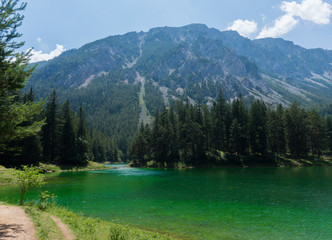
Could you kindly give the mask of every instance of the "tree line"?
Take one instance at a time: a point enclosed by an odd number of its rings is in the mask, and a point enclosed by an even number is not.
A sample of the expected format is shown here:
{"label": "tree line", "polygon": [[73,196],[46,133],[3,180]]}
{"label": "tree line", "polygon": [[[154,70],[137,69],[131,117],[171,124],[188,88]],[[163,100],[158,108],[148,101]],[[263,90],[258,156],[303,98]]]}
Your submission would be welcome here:
{"label": "tree line", "polygon": [[[22,138],[9,141],[6,145],[6,150],[0,156],[0,163],[8,166],[38,164],[40,161],[60,165],[85,165],[89,159],[97,162],[114,161],[118,161],[118,150],[115,141],[102,136],[100,133],[94,130],[89,130],[86,126],[85,115],[82,107],[79,108],[79,112],[75,113],[71,108],[68,100],[59,105],[55,89],[51,94],[47,102],[39,113],[35,113],[34,117],[19,124],[21,126],[27,126],[32,125],[36,122],[39,122],[41,126],[38,132]],[[18,94],[15,101],[27,105],[33,104],[34,100],[34,94],[32,88],[30,91],[21,97]]]}
{"label": "tree line", "polygon": [[220,92],[215,102],[209,107],[200,103],[193,105],[179,101],[174,105],[157,112],[152,125],[141,125],[139,130],[131,146],[130,151],[133,165],[142,166],[172,167],[181,165],[190,166],[213,166],[221,164],[239,164],[243,158],[250,156],[266,158],[272,160],[277,156],[288,154],[296,158],[306,156],[310,153],[319,156],[326,149],[332,150],[332,125],[330,116],[324,119],[314,110],[306,111],[294,102],[288,109],[279,104],[276,108],[269,107],[262,101],[254,101],[248,110],[245,106],[241,96],[228,104]]}

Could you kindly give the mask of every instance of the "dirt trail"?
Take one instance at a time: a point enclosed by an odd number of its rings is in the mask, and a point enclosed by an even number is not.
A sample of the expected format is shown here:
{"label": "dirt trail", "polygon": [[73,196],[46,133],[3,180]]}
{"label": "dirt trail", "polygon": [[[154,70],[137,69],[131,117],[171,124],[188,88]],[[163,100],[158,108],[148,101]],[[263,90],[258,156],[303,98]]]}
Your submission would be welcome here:
{"label": "dirt trail", "polygon": [[35,227],[22,208],[11,206],[0,205],[0,239],[3,240],[37,240]]}
{"label": "dirt trail", "polygon": [[[0,240],[39,240],[36,236],[36,228],[23,209],[19,207],[13,206],[0,205]],[[56,224],[62,233],[64,240],[74,240],[75,237],[71,230],[58,218],[53,216],[49,216]]]}
{"label": "dirt trail", "polygon": [[65,224],[61,222],[61,220],[53,216],[50,216],[50,218],[54,221],[61,231],[65,240],[74,240],[75,238],[73,234],[69,228]]}

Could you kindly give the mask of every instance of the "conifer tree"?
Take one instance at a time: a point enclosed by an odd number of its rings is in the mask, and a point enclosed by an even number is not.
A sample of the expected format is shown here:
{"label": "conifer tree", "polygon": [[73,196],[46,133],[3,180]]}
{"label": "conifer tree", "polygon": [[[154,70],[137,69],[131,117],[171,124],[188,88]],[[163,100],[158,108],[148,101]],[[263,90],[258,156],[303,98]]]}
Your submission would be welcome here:
{"label": "conifer tree", "polygon": [[[42,148],[41,144],[40,137],[39,135],[33,135],[23,139],[20,143],[22,147],[21,148],[21,153],[19,159],[20,164],[23,165],[29,165],[33,164],[34,165],[38,164],[41,160],[42,156]],[[24,99],[24,103],[33,103],[35,99],[34,98],[34,93],[31,87],[30,90],[28,94],[25,94]],[[38,121],[37,116],[29,122],[23,123],[27,125],[28,125],[32,124],[32,121]]]}
{"label": "conifer tree", "polygon": [[[241,97],[232,102],[232,118],[233,120],[231,128],[233,127],[233,131],[234,131],[234,127],[236,127],[236,134],[238,134],[239,135],[235,137],[238,139],[238,143],[236,143],[237,147],[236,152],[237,152],[242,155],[246,154],[246,153],[248,149],[248,115],[247,111],[244,106],[241,96],[239,96]],[[232,132],[230,136],[233,140],[232,139],[234,148],[234,140],[235,136],[232,135]],[[235,119],[238,121],[234,122],[234,120]]]}
{"label": "conifer tree", "polygon": [[267,135],[267,139],[270,152],[271,152],[278,155],[281,154],[286,153],[286,149],[285,134],[283,116],[283,108],[281,104],[279,104],[276,110],[269,110],[267,114],[267,126],[268,131]]}
{"label": "conifer tree", "polygon": [[326,121],[327,137],[327,147],[331,152],[332,150],[332,121],[331,117],[327,117]]}
{"label": "conifer tree", "polygon": [[87,136],[87,132],[85,122],[85,118],[82,106],[80,106],[79,111],[79,120],[77,132],[76,136],[76,140],[77,152],[78,162],[81,164],[85,164],[87,160],[88,145]]}
{"label": "conifer tree", "polygon": [[140,129],[138,134],[133,141],[130,151],[131,156],[134,158],[134,162],[136,163],[136,160],[140,166],[146,166],[146,161],[145,157],[147,149],[147,142],[144,135],[145,130],[144,128],[143,121],[140,126]]}
{"label": "conifer tree", "polygon": [[251,151],[254,154],[265,154],[267,150],[267,136],[266,115],[266,107],[264,103],[260,101],[255,101],[251,106],[249,114],[249,140]]}
{"label": "conifer tree", "polygon": [[72,115],[68,99],[63,105],[61,114],[64,122],[63,123],[61,134],[60,143],[60,149],[61,149],[59,157],[59,161],[61,164],[68,165],[72,164],[76,165],[82,163],[77,160],[77,159],[75,143],[75,134],[74,130],[73,125]]}
{"label": "conifer tree", "polygon": [[214,148],[216,149],[225,151],[225,100],[223,96],[221,89],[218,94],[217,99],[214,105],[212,110],[213,114],[213,120],[214,124],[212,132],[213,132],[213,136]]}
{"label": "conifer tree", "polygon": [[299,106],[295,101],[288,110],[287,108],[284,113],[285,131],[286,143],[291,154],[296,157],[307,155],[308,150],[307,145],[307,116],[305,110],[299,107]]}
{"label": "conifer tree", "polygon": [[57,152],[58,147],[60,134],[59,129],[59,121],[58,110],[57,95],[55,90],[53,90],[52,94],[51,94],[48,102],[47,102],[45,111],[46,123],[43,127],[42,130],[43,155],[44,159],[49,162],[54,163],[56,159],[58,156],[58,150]]}
{"label": "conifer tree", "polygon": [[320,116],[318,114],[316,110],[312,110],[312,111],[308,113],[308,134],[311,147],[312,154],[318,155],[319,156],[324,148],[325,141],[326,136],[325,133],[326,131],[324,123]]}
{"label": "conifer tree", "polygon": [[[2,0],[0,7],[0,66],[0,130],[0,158],[8,149],[8,145],[13,141],[21,140],[28,136],[36,135],[40,130],[43,124],[43,121],[32,121],[42,110],[42,103],[38,103],[30,102],[24,103],[17,101],[15,97],[24,86],[26,81],[30,76],[33,70],[28,64],[30,53],[20,53],[16,52],[24,45],[24,42],[17,42],[17,38],[22,36],[17,32],[17,28],[21,26],[24,17],[20,12],[26,8],[26,3],[19,3],[19,0]],[[21,124],[24,123],[30,122],[30,124]]]}

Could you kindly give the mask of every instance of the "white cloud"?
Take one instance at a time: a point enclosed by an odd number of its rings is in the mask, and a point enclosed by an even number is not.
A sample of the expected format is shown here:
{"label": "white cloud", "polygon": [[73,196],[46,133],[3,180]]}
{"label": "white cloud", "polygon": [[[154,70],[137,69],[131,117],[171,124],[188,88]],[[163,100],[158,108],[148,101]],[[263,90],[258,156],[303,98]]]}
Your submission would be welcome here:
{"label": "white cloud", "polygon": [[271,27],[264,27],[256,38],[274,37],[278,37],[287,33],[291,31],[298,24],[300,20],[310,21],[316,24],[330,24],[330,17],[332,13],[332,9],[331,5],[321,0],[302,0],[302,2],[298,3],[294,1],[291,2],[283,1],[280,8],[286,14],[278,18],[274,21],[274,25]]}
{"label": "white cloud", "polygon": [[258,28],[257,29],[257,24],[255,21],[243,20],[239,19],[234,21],[233,22],[230,26],[225,29],[227,30],[231,30],[236,31],[241,35],[247,37],[256,32]]}
{"label": "white cloud", "polygon": [[41,51],[37,51],[33,49],[31,51],[30,63],[33,63],[43,61],[47,61],[54,58],[58,56],[63,52],[65,51],[65,49],[63,45],[56,44],[56,49],[55,49],[49,53],[44,53]]}
{"label": "white cloud", "polygon": [[285,15],[275,20],[274,26],[270,27],[264,27],[261,31],[257,37],[257,39],[261,38],[272,37],[278,37],[289,32],[290,31],[297,25],[299,21],[295,19],[290,15]]}
{"label": "white cloud", "polygon": [[322,1],[323,0],[304,0],[299,4],[293,1],[291,2],[285,2],[287,1],[282,2],[281,9],[282,10],[288,14],[292,16],[295,16],[300,18],[303,20],[311,21],[317,24],[329,24],[330,22],[330,17],[332,13],[331,5]]}

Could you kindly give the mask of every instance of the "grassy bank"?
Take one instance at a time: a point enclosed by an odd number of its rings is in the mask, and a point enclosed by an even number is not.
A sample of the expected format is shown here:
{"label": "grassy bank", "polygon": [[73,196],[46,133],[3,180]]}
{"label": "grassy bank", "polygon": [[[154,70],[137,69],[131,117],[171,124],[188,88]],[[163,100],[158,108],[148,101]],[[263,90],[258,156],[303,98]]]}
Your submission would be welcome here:
{"label": "grassy bank", "polygon": [[25,210],[35,224],[37,229],[39,239],[42,240],[47,239],[51,240],[56,239],[61,239],[59,230],[55,224],[50,218],[51,215],[57,217],[70,228],[76,237],[76,239],[85,240],[101,239],[128,240],[147,240],[152,239],[167,240],[176,239],[168,235],[142,230],[105,221],[94,218],[86,217],[82,215],[71,212],[64,208],[58,207],[51,207],[43,211],[40,210],[36,207],[25,207]]}
{"label": "grassy bank", "polygon": [[0,186],[3,185],[9,184],[13,182],[14,178],[13,180],[14,177],[10,169],[8,169],[0,165]]}
{"label": "grassy bank", "polygon": [[[60,166],[52,164],[39,163],[37,167],[41,173],[57,172],[68,171],[81,171],[102,170],[109,169],[113,168],[104,164],[89,161],[87,165],[85,166]],[[14,180],[14,176],[12,173],[11,168],[6,168],[0,165],[0,186],[3,185],[11,184]]]}
{"label": "grassy bank", "polygon": [[109,169],[113,168],[104,164],[91,161],[88,161],[88,164],[85,166],[78,166],[62,165],[58,165],[42,163],[39,163],[38,168],[39,168],[41,172],[52,172],[71,171],[82,171],[101,170]]}

